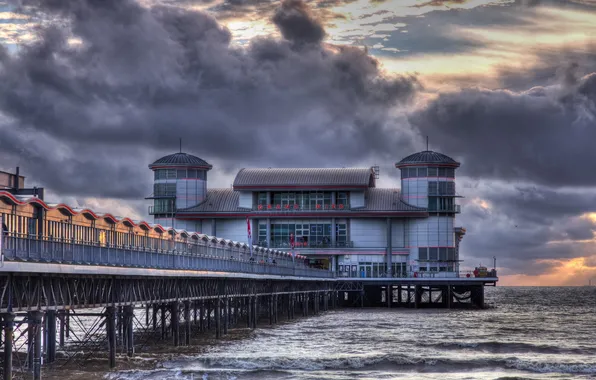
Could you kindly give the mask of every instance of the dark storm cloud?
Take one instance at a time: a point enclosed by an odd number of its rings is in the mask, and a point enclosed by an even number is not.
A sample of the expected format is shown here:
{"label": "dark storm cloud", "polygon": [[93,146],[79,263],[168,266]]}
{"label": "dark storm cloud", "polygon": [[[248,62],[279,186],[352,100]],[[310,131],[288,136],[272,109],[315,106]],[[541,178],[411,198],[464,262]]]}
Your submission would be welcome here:
{"label": "dark storm cloud", "polygon": [[[483,185],[475,186],[460,178],[459,192],[470,200],[464,200],[463,211],[457,222],[469,230],[462,243],[462,250],[465,263],[472,265],[482,262],[486,264],[488,259],[495,255],[498,259],[499,267],[511,274],[519,273],[536,274],[548,267],[557,266],[556,261],[541,264],[536,261],[545,259],[562,260],[591,255],[596,222],[586,215],[596,210],[596,190],[556,190],[541,186],[523,186],[512,187],[502,183],[492,185],[483,180]],[[473,199],[481,199],[487,202],[487,208]]]}
{"label": "dark storm cloud", "polygon": [[[325,31],[306,8],[297,2],[284,3],[276,21],[289,40],[257,38],[245,49],[230,46],[231,34],[211,17],[203,13],[167,6],[142,7],[133,1],[56,1],[28,2],[57,20],[40,29],[38,39],[22,47],[16,55],[3,54],[0,64],[0,111],[11,121],[0,129],[15,128],[17,134],[44,134],[79,151],[48,153],[42,166],[48,170],[83,173],[92,178],[99,169],[91,164],[95,152],[106,146],[128,158],[135,149],[143,155],[133,160],[119,160],[118,153],[102,166],[104,178],[116,178],[128,169],[144,170],[147,151],[164,152],[177,145],[177,138],[183,136],[185,149],[209,161],[218,160],[236,168],[263,160],[278,166],[319,166],[350,154],[350,163],[381,156],[392,156],[398,148],[411,142],[408,132],[399,132],[399,120],[391,114],[393,107],[408,101],[415,92],[416,82],[413,78],[383,76],[376,60],[358,48],[329,46],[320,43]],[[114,191],[108,182],[102,187],[93,182],[66,177],[60,179],[60,188],[72,194],[122,196],[123,190]],[[123,192],[130,198],[144,197],[135,183]],[[68,43],[71,36],[76,37],[81,43]],[[61,154],[77,160],[58,159]],[[31,158],[30,166],[39,165]],[[45,186],[59,186],[53,182]]]}
{"label": "dark storm cloud", "polygon": [[560,86],[536,87],[524,92],[516,92],[501,90],[465,89],[457,92],[442,94],[427,107],[411,116],[410,120],[423,134],[432,136],[433,140],[440,142],[441,148],[459,157],[463,162],[461,173],[474,177],[490,178],[523,181],[555,186],[591,186],[596,184],[596,177],[589,175],[595,168],[596,154],[593,143],[596,139],[596,74],[591,74],[577,80],[576,84],[564,83]]}
{"label": "dark storm cloud", "polygon": [[307,43],[320,43],[325,36],[325,32],[320,22],[316,19],[307,6],[302,0],[284,0],[273,16],[272,20],[279,29],[284,38],[289,41],[300,44]]}

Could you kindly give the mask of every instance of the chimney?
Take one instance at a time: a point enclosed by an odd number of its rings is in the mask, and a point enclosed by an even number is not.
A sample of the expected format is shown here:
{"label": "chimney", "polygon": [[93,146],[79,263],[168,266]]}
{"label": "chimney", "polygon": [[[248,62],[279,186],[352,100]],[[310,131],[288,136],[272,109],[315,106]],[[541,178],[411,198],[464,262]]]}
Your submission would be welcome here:
{"label": "chimney", "polygon": [[18,167],[16,167],[16,173],[14,183],[14,187],[17,191],[19,189],[20,181],[19,182],[20,172],[20,168]]}

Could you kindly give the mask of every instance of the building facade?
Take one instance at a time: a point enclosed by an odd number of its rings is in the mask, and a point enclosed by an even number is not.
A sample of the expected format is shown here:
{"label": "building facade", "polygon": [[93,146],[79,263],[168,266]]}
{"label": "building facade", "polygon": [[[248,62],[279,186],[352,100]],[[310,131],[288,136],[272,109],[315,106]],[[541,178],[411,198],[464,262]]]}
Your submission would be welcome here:
{"label": "building facade", "polygon": [[408,156],[394,165],[401,174],[401,189],[376,188],[377,173],[374,168],[244,168],[238,172],[231,188],[209,189],[207,185],[207,173],[213,167],[200,158],[184,153],[178,153],[161,158],[148,166],[154,173],[154,191],[149,212],[158,224],[247,243],[250,228],[252,244],[291,252],[309,257],[311,265],[328,269],[346,277],[400,277],[423,276],[447,277],[456,276],[459,269],[459,243],[466,230],[455,226],[455,215],[460,212],[460,206],[456,204],[455,173],[460,164],[448,156],[432,151],[424,151]]}

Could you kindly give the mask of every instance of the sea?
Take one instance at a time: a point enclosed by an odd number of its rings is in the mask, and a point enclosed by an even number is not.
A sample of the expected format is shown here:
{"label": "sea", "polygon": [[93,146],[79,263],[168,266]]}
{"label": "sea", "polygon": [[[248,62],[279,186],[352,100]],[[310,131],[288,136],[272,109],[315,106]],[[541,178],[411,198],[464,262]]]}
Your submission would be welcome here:
{"label": "sea", "polygon": [[486,288],[486,310],[474,310],[358,308],[337,310],[272,326],[262,326],[255,330],[237,329],[233,339],[225,339],[193,351],[168,356],[156,361],[154,368],[135,369],[106,373],[103,377],[110,380],[205,379],[305,380],[324,379],[334,380],[365,379],[596,379],[596,287],[504,287]]}

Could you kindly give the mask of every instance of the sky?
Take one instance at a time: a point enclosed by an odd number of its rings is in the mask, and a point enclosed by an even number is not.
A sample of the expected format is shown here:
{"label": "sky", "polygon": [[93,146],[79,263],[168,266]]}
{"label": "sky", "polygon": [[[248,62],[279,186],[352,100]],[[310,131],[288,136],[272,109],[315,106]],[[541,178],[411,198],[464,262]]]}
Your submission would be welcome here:
{"label": "sky", "polygon": [[430,148],[462,162],[456,176],[462,211],[456,223],[468,229],[460,250],[466,266],[491,266],[496,256],[501,285],[583,285],[596,278],[596,83],[596,1],[378,0],[27,0],[0,2],[0,170],[14,171],[17,165],[27,177],[27,186],[45,186],[47,199],[149,221],[146,198],[152,191],[152,173],[146,166],[161,156],[178,151],[178,138],[183,137],[183,149],[213,164],[208,187],[229,187],[241,167],[339,167],[380,165],[379,187],[399,187],[399,174],[393,163],[416,151],[425,150],[428,135]]}

